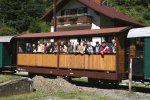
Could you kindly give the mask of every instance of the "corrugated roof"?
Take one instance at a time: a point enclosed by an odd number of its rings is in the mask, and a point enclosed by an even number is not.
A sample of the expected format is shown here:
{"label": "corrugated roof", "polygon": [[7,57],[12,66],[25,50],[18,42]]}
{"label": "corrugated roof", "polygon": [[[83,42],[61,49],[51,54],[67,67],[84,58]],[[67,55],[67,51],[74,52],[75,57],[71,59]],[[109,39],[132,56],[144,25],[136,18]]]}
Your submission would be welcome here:
{"label": "corrugated roof", "polygon": [[[106,7],[108,6],[98,4],[96,3],[92,0],[77,0],[80,2],[84,5],[85,5],[90,8],[100,13],[113,19],[117,19],[132,23],[137,25],[144,26],[143,24],[139,23],[139,22],[132,19],[126,15],[122,13],[117,11],[111,7]],[[52,10],[54,9],[50,9],[50,11],[49,11],[41,18],[43,19],[47,20],[45,19],[50,19],[53,15],[53,11]],[[63,3],[63,4],[68,2],[70,0],[59,0],[59,3],[57,4],[58,6],[57,7],[57,11],[61,9],[62,6],[60,5],[62,5],[61,2]],[[67,2],[64,2],[65,1]]]}
{"label": "corrugated roof", "polygon": [[118,27],[114,28],[108,28],[98,29],[88,30],[90,29],[86,30],[82,30],[68,31],[53,32],[41,33],[33,33],[20,35],[15,38],[41,38],[52,37],[56,37],[71,36],[76,36],[91,35],[108,35],[113,33],[116,34],[114,33],[119,33],[126,30],[130,28],[131,27]]}
{"label": "corrugated roof", "polygon": [[14,36],[0,36],[0,41],[1,43],[6,42],[10,42],[11,40]]}

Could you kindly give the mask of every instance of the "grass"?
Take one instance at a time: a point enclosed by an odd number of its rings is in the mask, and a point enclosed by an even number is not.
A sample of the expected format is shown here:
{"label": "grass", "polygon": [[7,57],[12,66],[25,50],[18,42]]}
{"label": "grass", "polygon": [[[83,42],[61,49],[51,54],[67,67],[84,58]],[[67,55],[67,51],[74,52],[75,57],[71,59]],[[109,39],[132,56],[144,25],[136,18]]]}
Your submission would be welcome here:
{"label": "grass", "polygon": [[16,79],[21,78],[21,76],[15,75],[10,75],[6,74],[8,75],[2,74],[0,74],[0,83],[1,83],[12,80]]}
{"label": "grass", "polygon": [[73,81],[84,82],[88,82],[88,79],[86,78],[72,78]]}
{"label": "grass", "polygon": [[70,100],[110,100],[110,98],[108,97],[103,97],[91,94],[89,94],[78,92],[67,93],[63,92],[51,92],[41,91],[37,91],[35,92],[26,94],[16,95],[11,96],[7,97],[2,97],[0,100],[46,100],[50,99],[54,100],[52,99],[57,100],[67,100],[65,99]]}

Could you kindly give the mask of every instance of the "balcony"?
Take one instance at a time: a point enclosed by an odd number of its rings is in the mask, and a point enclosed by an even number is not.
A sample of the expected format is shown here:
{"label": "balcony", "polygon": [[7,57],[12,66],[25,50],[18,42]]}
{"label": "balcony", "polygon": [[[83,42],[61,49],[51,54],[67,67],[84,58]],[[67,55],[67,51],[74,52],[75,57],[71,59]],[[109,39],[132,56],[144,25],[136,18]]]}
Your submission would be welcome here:
{"label": "balcony", "polygon": [[[92,24],[92,16],[86,15],[80,16],[76,16],[72,15],[74,16],[63,16],[57,17],[57,30],[60,31],[72,30],[83,29],[90,29]],[[52,25],[54,22],[54,18],[52,21]]]}

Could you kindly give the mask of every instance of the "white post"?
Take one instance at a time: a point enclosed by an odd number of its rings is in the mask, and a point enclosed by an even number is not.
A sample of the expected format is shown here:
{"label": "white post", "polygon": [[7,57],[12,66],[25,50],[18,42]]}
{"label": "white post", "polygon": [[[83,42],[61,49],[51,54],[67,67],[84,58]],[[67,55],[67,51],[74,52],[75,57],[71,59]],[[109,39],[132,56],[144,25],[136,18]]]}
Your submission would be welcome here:
{"label": "white post", "polygon": [[129,76],[129,93],[133,92],[132,91],[132,58],[130,58],[130,63]]}

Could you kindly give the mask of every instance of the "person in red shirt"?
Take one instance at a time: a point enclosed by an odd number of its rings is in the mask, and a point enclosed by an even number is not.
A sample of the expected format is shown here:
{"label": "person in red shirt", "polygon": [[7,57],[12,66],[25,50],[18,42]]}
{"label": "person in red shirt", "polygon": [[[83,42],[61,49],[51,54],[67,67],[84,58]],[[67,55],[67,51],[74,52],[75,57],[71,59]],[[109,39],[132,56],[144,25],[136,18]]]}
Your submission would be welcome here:
{"label": "person in red shirt", "polygon": [[110,49],[109,48],[106,44],[106,42],[102,42],[102,44],[100,48],[100,53],[102,54],[109,53]]}

